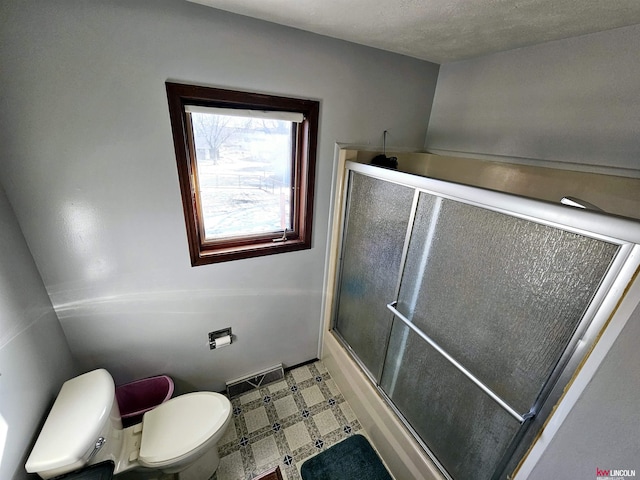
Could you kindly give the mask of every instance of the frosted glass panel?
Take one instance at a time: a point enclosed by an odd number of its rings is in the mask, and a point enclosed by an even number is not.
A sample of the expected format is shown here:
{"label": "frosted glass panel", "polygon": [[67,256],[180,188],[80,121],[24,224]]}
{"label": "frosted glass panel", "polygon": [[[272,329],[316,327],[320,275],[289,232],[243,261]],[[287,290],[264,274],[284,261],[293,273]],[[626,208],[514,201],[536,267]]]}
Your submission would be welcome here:
{"label": "frosted glass panel", "polygon": [[339,286],[339,293],[335,327],[375,378],[379,378],[392,318],[386,306],[396,291],[403,248],[414,195],[413,189],[351,172],[348,201],[347,221],[342,250],[342,267]]}
{"label": "frosted glass panel", "polygon": [[490,479],[520,426],[519,422],[512,417],[405,325],[395,320],[381,384],[384,390],[421,438],[454,479],[465,480],[479,480]]}
{"label": "frosted glass panel", "polygon": [[398,309],[484,383],[522,414],[528,412],[576,328],[618,249],[615,245],[558,229],[450,200],[445,200],[421,193],[398,301]]}

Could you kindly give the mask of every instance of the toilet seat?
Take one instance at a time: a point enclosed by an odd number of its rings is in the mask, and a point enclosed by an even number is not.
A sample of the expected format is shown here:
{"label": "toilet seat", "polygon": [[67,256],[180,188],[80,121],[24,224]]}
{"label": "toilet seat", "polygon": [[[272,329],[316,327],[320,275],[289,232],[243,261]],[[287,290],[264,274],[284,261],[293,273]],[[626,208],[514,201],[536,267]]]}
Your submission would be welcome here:
{"label": "toilet seat", "polygon": [[178,462],[206,444],[226,423],[230,416],[231,405],[227,398],[220,394],[213,392],[196,392],[176,397],[145,413],[143,418],[141,443],[138,460],[142,465],[152,468],[159,468]]}

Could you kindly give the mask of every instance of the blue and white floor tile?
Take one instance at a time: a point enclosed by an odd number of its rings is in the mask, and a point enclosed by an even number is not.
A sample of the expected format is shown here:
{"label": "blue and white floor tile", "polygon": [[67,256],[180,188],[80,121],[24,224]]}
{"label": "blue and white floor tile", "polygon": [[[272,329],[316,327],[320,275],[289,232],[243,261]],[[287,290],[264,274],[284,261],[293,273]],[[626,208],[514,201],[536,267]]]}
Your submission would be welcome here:
{"label": "blue and white floor tile", "polygon": [[233,399],[233,421],[219,444],[220,464],[216,473],[211,480],[249,480],[278,464],[285,480],[300,480],[299,467],[304,460],[346,438],[361,431],[361,425],[322,363],[316,362],[287,372],[284,380],[260,388]]}

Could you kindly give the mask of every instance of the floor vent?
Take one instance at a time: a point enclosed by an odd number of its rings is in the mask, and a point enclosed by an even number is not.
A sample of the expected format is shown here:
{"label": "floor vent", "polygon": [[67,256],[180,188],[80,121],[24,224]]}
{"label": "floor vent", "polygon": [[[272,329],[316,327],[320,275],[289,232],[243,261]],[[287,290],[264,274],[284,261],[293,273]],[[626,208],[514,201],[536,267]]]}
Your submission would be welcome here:
{"label": "floor vent", "polygon": [[266,385],[284,379],[284,371],[281,364],[269,368],[260,372],[238,379],[226,383],[228,397],[233,398],[249,391]]}

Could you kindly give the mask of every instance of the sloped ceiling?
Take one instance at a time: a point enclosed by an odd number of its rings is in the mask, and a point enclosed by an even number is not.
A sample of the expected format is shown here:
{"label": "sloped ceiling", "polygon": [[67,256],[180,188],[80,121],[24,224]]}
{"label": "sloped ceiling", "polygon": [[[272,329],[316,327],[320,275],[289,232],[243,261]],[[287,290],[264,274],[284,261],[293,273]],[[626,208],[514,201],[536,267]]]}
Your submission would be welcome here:
{"label": "sloped ceiling", "polygon": [[292,27],[437,63],[445,63],[536,44],[640,23],[640,0],[375,0],[187,0],[219,9]]}

